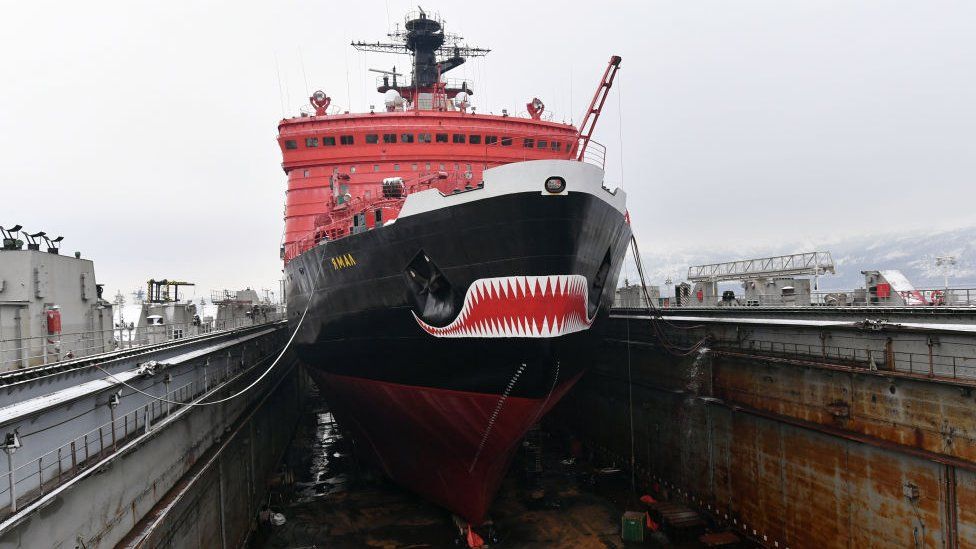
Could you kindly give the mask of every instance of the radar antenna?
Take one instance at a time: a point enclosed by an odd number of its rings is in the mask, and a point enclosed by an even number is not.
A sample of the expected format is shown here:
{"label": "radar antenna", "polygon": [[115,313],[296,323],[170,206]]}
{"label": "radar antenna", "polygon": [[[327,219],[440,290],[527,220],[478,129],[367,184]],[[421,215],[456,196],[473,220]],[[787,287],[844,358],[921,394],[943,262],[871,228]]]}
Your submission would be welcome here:
{"label": "radar antenna", "polygon": [[444,32],[445,22],[436,15],[429,15],[422,9],[407,15],[403,29],[398,26],[394,32],[388,34],[391,42],[376,42],[354,41],[350,44],[358,51],[409,55],[413,57],[412,78],[412,85],[400,87],[386,83],[378,88],[381,93],[389,89],[395,89],[403,95],[412,95],[411,88],[418,91],[429,92],[439,88],[451,98],[461,91],[472,94],[471,89],[444,89],[440,80],[442,74],[463,64],[467,58],[480,57],[488,54],[490,49],[468,46],[460,35]]}

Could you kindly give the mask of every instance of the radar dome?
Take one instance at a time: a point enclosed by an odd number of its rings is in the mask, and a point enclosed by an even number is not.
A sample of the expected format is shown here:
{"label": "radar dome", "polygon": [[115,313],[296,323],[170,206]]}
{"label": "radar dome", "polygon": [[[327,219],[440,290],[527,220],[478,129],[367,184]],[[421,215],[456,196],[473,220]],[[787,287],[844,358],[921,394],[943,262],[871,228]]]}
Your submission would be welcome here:
{"label": "radar dome", "polygon": [[384,93],[384,102],[387,110],[392,111],[400,108],[404,105],[404,100],[398,91],[391,88]]}

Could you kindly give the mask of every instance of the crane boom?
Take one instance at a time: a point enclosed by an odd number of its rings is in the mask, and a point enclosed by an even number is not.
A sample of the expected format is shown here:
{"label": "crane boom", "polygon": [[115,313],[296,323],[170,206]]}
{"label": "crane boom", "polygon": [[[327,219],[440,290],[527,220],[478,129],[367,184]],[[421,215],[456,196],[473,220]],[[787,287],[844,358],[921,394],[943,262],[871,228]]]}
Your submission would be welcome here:
{"label": "crane boom", "polygon": [[614,55],[610,59],[606,70],[579,128],[575,145],[571,156],[575,155],[578,161],[582,161],[604,104],[611,88],[622,59],[620,56]]}

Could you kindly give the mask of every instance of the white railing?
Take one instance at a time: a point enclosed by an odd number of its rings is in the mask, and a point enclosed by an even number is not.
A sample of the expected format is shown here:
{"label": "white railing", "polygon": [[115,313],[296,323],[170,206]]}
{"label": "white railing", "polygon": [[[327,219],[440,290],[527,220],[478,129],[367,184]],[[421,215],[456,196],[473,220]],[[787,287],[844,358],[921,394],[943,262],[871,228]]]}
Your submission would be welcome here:
{"label": "white railing", "polygon": [[130,330],[125,327],[117,327],[109,329],[72,332],[23,338],[0,339],[0,372],[38,366],[43,366],[93,355],[150,344],[158,344],[185,338],[269,322],[284,318],[283,312],[273,311],[252,317],[237,317],[227,320],[203,322],[189,322],[137,327]]}
{"label": "white railing", "polygon": [[[266,363],[274,354],[259,359],[245,368],[238,362],[229,361],[224,367],[205,370],[202,379],[197,379],[150,399],[148,403],[139,406],[119,416],[112,407],[113,419],[76,438],[68,441],[40,456],[25,463],[8,468],[3,477],[6,482],[0,482],[0,502],[8,504],[6,509],[0,508],[0,517],[13,513],[73,478],[93,464],[115,453],[121,446],[140,435],[150,433],[157,422],[207,394],[222,388],[224,384],[245,373]],[[11,465],[17,453],[8,456]]]}

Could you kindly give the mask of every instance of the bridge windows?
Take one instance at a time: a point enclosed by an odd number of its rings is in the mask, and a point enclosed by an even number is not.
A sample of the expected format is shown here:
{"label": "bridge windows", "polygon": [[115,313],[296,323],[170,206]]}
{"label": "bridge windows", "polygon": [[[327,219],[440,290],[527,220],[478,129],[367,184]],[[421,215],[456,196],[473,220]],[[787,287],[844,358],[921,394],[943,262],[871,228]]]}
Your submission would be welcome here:
{"label": "bridge windows", "polygon": [[397,143],[397,135],[392,133],[388,133],[383,135],[383,142],[386,144],[393,144]]}
{"label": "bridge windows", "polygon": [[545,140],[541,139],[537,141],[537,148],[540,149],[547,149],[548,147],[548,142]]}
{"label": "bridge windows", "polygon": [[335,146],[336,144],[336,140],[334,136],[326,136],[322,137],[322,145],[325,146]]}
{"label": "bridge windows", "polygon": [[344,135],[340,136],[340,144],[343,145],[353,145],[354,143],[354,137],[351,135]]}
{"label": "bridge windows", "polygon": [[414,141],[414,135],[410,133],[403,133],[405,134],[401,134],[400,138],[402,143],[413,143]]}
{"label": "bridge windows", "polygon": [[458,144],[464,144],[465,142],[465,134],[454,134],[453,133],[452,138],[453,143]]}
{"label": "bridge windows", "polygon": [[493,135],[489,135],[485,136],[485,141],[486,145],[495,145],[498,141],[498,137]]}
{"label": "bridge windows", "polygon": [[482,136],[477,134],[471,134],[473,135],[469,135],[468,143],[475,145],[481,144],[482,140]]}
{"label": "bridge windows", "polygon": [[435,141],[438,143],[447,143],[448,141],[448,134],[444,133],[437,133],[435,137]]}
{"label": "bridge windows", "polygon": [[400,170],[400,166],[398,163],[394,163],[396,164],[393,164],[393,169],[394,171],[398,171]]}
{"label": "bridge windows", "polygon": [[511,146],[513,141],[512,137],[503,136],[501,139],[501,145],[504,146]]}
{"label": "bridge windows", "polygon": [[318,147],[319,141],[317,137],[309,137],[305,138],[305,144],[306,148],[314,148]]}
{"label": "bridge windows", "polygon": [[533,138],[524,138],[523,141],[523,147],[527,148],[531,148],[534,146],[534,142]]}
{"label": "bridge windows", "polygon": [[380,169],[380,165],[378,164],[374,164],[373,166],[373,170],[374,172],[378,172]]}
{"label": "bridge windows", "polygon": [[413,163],[412,166],[412,171],[417,171],[418,169],[418,165],[417,163]]}
{"label": "bridge windows", "polygon": [[430,143],[431,141],[431,134],[429,133],[422,133],[418,134],[418,142],[423,143]]}
{"label": "bridge windows", "polygon": [[365,136],[365,140],[366,144],[377,144],[378,142],[378,134],[366,134]]}
{"label": "bridge windows", "polygon": [[554,151],[560,151],[561,149],[561,142],[557,141],[552,141],[551,144],[551,149]]}
{"label": "bridge windows", "polygon": [[286,140],[285,143],[285,148],[288,150],[294,150],[298,148],[296,140]]}

